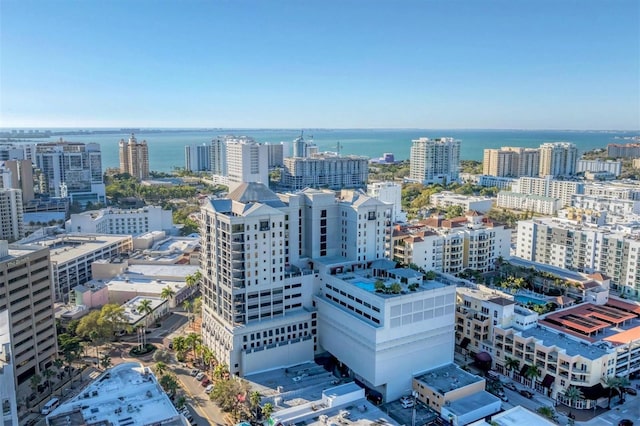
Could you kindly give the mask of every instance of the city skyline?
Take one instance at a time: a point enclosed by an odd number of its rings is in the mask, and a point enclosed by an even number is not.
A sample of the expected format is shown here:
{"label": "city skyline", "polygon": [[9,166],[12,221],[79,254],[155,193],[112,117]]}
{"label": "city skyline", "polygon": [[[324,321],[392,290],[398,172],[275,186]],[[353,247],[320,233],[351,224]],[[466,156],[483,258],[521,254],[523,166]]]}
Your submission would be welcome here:
{"label": "city skyline", "polygon": [[32,2],[4,1],[1,7],[0,127],[162,127],[185,128],[218,127],[267,128],[385,128],[638,130],[640,126],[640,75],[639,3],[632,1],[538,2],[378,2],[365,8],[362,2],[172,2]]}

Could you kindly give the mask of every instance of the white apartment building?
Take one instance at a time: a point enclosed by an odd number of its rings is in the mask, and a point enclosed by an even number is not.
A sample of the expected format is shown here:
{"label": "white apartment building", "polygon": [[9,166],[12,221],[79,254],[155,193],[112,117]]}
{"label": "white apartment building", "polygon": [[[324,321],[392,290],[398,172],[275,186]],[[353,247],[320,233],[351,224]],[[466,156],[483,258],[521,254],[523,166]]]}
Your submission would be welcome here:
{"label": "white apartment building", "polygon": [[477,183],[479,186],[486,187],[496,187],[502,190],[509,190],[519,180],[515,178],[502,177],[498,177],[485,175],[480,175],[478,178]]}
{"label": "white apartment building", "polygon": [[22,196],[22,191],[19,189],[0,189],[0,240],[16,241],[24,237],[24,222]]}
{"label": "white apartment building", "polygon": [[541,144],[539,149],[540,153],[539,172],[539,176],[543,177],[548,176],[568,176],[576,174],[576,165],[578,157],[578,151],[575,144],[567,142],[552,142]]}
{"label": "white apartment building", "polygon": [[12,359],[11,340],[11,335],[9,319],[9,312],[6,308],[5,310],[0,311],[0,402],[2,409],[2,424],[9,426],[18,424],[18,418],[17,397],[15,376],[14,374],[15,368],[14,363],[16,362]]}
{"label": "white apartment building", "polygon": [[49,250],[35,245],[10,245],[5,241],[0,241],[0,312],[8,311],[8,320],[11,361],[14,379],[13,388],[17,389],[35,374],[40,374],[51,365],[53,357],[57,355],[57,344],[53,310],[53,302],[49,264]]}
{"label": "white apartment building", "polygon": [[621,199],[637,200],[640,201],[640,188],[637,182],[627,180],[625,181],[620,181],[603,183],[597,182],[590,182],[585,184],[583,193],[586,195],[600,197],[607,197]]}
{"label": "white apartment building", "polygon": [[393,208],[392,210],[391,217],[392,222],[406,222],[407,218],[406,213],[402,211],[401,196],[402,186],[396,183],[387,181],[385,182],[376,182],[367,185],[367,194],[372,197],[387,204],[391,204]]}
{"label": "white apartment building", "polygon": [[525,211],[529,211],[550,216],[555,216],[560,208],[562,207],[561,200],[557,198],[535,195],[504,191],[498,192],[497,203],[497,207],[503,208],[520,210]]}
{"label": "white apartment building", "polygon": [[35,163],[42,173],[43,179],[41,192],[48,194],[52,197],[62,197],[69,196],[72,202],[77,202],[84,206],[87,202],[96,203],[106,203],[101,156],[100,145],[96,143],[78,143],[61,141],[57,142],[36,144]]}
{"label": "white apartment building", "polygon": [[589,209],[595,211],[607,213],[606,217],[615,216],[624,218],[633,215],[640,215],[640,200],[636,200],[625,198],[619,198],[581,194],[576,194],[572,196],[572,207],[583,209]]}
{"label": "white apartment building", "polygon": [[[451,363],[453,359],[453,333],[450,327],[454,320],[455,300],[455,286],[433,281],[425,281],[422,274],[409,269],[395,269],[395,263],[387,260],[377,260],[368,265],[355,262],[325,263],[316,263],[320,268],[319,286],[313,299],[317,309],[319,346],[333,355],[341,362],[347,365],[354,377],[382,394],[385,400],[397,399],[411,389],[413,376],[430,368]],[[389,288],[395,283],[400,291],[395,294],[376,291],[376,282]]]}
{"label": "white apartment building", "polygon": [[495,223],[474,213],[465,217],[448,220],[440,218],[429,218],[417,224],[403,227],[397,227],[393,235],[393,259],[406,265],[413,264],[424,269],[451,274],[459,273],[466,269],[470,269],[486,272],[495,269],[495,263],[498,258],[509,258],[510,252],[511,230],[500,224]]}
{"label": "white apartment building", "polygon": [[346,191],[337,194],[331,191],[310,189],[298,194],[275,194],[262,184],[247,182],[229,194],[229,199],[212,199],[202,207],[202,248],[203,340],[214,352],[219,359],[227,362],[232,373],[242,375],[311,360],[317,349],[316,333],[317,313],[312,302],[313,288],[318,277],[313,265],[315,258],[339,257],[365,263],[384,258],[390,244],[391,222],[391,206],[356,192]]}
{"label": "white apartment building", "polygon": [[84,234],[71,233],[53,237],[45,237],[31,242],[49,248],[51,253],[50,257],[51,279],[54,293],[53,297],[57,301],[68,301],[70,292],[74,287],[85,283],[92,279],[91,270],[91,264],[100,259],[111,259],[125,252],[129,252],[133,249],[132,236],[126,235]]}
{"label": "white apartment building", "polygon": [[357,156],[339,156],[333,153],[322,153],[307,157],[290,157],[284,159],[284,167],[281,173],[280,186],[285,190],[296,191],[306,188],[327,188],[337,190],[345,188],[365,188],[368,180],[368,158]]}
{"label": "white apartment building", "polygon": [[622,161],[603,160],[601,159],[589,160],[579,159],[577,163],[576,173],[593,172],[607,172],[611,174],[616,177],[620,176],[622,169]]}
{"label": "white apartment building", "polygon": [[549,176],[542,178],[523,177],[517,180],[517,184],[512,186],[512,192],[530,195],[536,195],[560,199],[562,207],[571,205],[571,197],[575,194],[581,194],[584,192],[585,184],[581,182],[575,181],[556,180]]}
{"label": "white apartment building", "polygon": [[438,183],[449,183],[457,181],[459,177],[460,149],[461,141],[453,138],[441,138],[431,139],[424,137],[412,141],[410,160],[410,171],[409,180],[425,184]]}
{"label": "white apartment building", "polygon": [[611,287],[635,298],[640,294],[640,236],[638,232],[616,230],[611,227],[579,223],[558,219],[535,219],[518,222],[516,256],[521,258],[575,271],[590,273],[599,271],[611,277]]}
{"label": "white apartment building", "polygon": [[227,154],[226,139],[220,137],[212,140],[211,143],[210,157],[211,171],[213,175],[226,177],[228,172],[227,171]]}
{"label": "white apartment building", "polygon": [[258,143],[250,138],[228,138],[226,141],[227,152],[226,153],[229,191],[232,192],[243,183],[256,182],[269,186],[268,148],[266,145]]}
{"label": "white apartment building", "polygon": [[539,170],[539,150],[519,147],[503,147],[499,149],[485,149],[483,160],[483,175],[487,175],[499,177],[507,177],[538,176]]}
{"label": "white apartment building", "polygon": [[26,159],[33,160],[35,156],[35,144],[31,143],[0,143],[0,161],[13,160],[22,160]]}
{"label": "white apartment building", "polygon": [[268,151],[268,167],[271,169],[284,166],[284,158],[288,156],[289,144],[284,142],[278,144],[266,143]]}
{"label": "white apartment building", "polygon": [[185,146],[185,170],[194,172],[203,171],[211,171],[212,144],[203,144],[199,145],[189,145]]}
{"label": "white apartment building", "polygon": [[430,196],[430,205],[444,209],[453,206],[461,206],[464,210],[464,212],[475,211],[482,213],[487,213],[493,206],[495,199],[490,197],[478,196],[470,196],[458,194],[450,191],[442,191],[444,192],[437,193]]}
{"label": "white apartment building", "polygon": [[77,214],[72,214],[65,226],[68,232],[86,233],[95,234],[127,234],[135,236],[154,231],[165,231],[168,233],[174,233],[175,229],[171,210],[164,210],[159,206],[146,206],[138,209],[123,209],[110,207],[99,210],[89,211]]}

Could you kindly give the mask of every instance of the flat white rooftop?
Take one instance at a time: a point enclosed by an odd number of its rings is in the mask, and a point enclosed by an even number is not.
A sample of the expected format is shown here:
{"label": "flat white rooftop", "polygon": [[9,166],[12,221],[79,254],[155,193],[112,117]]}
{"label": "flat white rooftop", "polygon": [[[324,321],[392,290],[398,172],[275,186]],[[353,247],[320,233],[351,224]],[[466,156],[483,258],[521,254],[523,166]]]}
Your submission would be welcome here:
{"label": "flat white rooftop", "polygon": [[167,396],[162,390],[151,370],[138,363],[124,363],[107,370],[79,394],[53,411],[46,419],[48,426],[62,426],[88,424],[95,425],[105,425],[130,426],[159,424],[171,426],[188,425],[186,421],[177,411]]}
{"label": "flat white rooftop", "polygon": [[487,422],[484,420],[480,420],[471,424],[470,426],[488,426],[492,425],[505,426],[551,426],[556,424],[541,416],[526,409],[521,406],[516,406],[504,412],[491,416],[491,423]]}
{"label": "flat white rooftop", "polygon": [[53,238],[46,237],[30,243],[50,248],[50,256],[52,262],[65,263],[71,260],[87,255],[87,253],[98,251],[113,244],[116,244],[127,240],[131,241],[131,236],[127,235],[82,234],[64,234]]}

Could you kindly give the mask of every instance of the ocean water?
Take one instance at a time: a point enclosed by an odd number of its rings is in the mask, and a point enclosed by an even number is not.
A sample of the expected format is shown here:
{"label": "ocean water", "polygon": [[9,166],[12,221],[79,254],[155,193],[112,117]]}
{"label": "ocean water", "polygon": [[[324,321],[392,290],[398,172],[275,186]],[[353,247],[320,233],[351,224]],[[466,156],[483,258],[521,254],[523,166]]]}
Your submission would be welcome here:
{"label": "ocean water", "polygon": [[[504,146],[538,147],[542,142],[566,141],[575,143],[580,152],[606,147],[608,143],[621,142],[618,138],[636,136],[639,132],[611,131],[573,131],[489,130],[404,129],[400,130],[376,130],[364,129],[344,130],[319,129],[304,131],[305,139],[312,139],[318,146],[320,151],[335,151],[338,141],[342,146],[341,153],[367,156],[371,158],[381,157],[383,153],[392,152],[397,160],[409,159],[411,141],[420,137],[453,137],[462,140],[461,159],[482,161],[484,148],[497,148]],[[168,172],[178,167],[184,167],[184,145],[206,144],[213,138],[220,135],[250,136],[259,142],[279,143],[283,141],[291,142],[300,135],[300,130],[290,129],[232,129],[163,131],[159,133],[142,131],[135,134],[138,140],[146,140],[149,146],[150,170]],[[36,141],[54,141],[61,137],[65,140],[75,142],[94,142],[101,144],[103,169],[119,166],[118,151],[118,143],[121,138],[126,138],[130,135],[125,132],[113,134],[59,135],[48,139],[40,139]]]}

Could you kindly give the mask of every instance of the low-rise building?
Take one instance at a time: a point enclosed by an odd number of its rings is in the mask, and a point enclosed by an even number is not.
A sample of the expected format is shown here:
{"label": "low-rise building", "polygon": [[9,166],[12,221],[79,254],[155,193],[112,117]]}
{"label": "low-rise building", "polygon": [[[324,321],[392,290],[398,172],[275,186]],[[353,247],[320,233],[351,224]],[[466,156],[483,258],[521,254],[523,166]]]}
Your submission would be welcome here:
{"label": "low-rise building", "polygon": [[135,236],[153,231],[164,231],[170,234],[177,231],[174,225],[171,210],[164,210],[158,206],[147,206],[137,209],[123,209],[111,207],[99,210],[89,211],[77,214],[72,214],[70,219],[66,224],[66,229],[70,232],[84,233],[115,234],[121,235],[128,234]]}
{"label": "low-rise building", "polygon": [[607,172],[611,173],[615,177],[621,176],[622,168],[622,161],[604,160],[600,159],[590,160],[581,159],[577,161],[577,173],[592,172]]}
{"label": "low-rise building", "polygon": [[[145,296],[137,296],[123,304],[124,314],[128,320],[128,326],[135,328],[142,326],[148,327],[149,326],[159,319],[165,316],[169,311],[169,304],[167,300],[161,298]],[[145,311],[147,305],[149,309],[149,313]]]}
{"label": "low-rise building", "polygon": [[582,193],[589,196],[602,197],[606,197],[618,199],[640,200],[640,188],[638,185],[637,181],[625,180],[618,180],[620,181],[606,182],[590,182],[585,184]]}
{"label": "low-rise building", "polygon": [[492,416],[490,421],[484,420],[480,420],[469,425],[470,426],[540,426],[554,426],[557,424],[521,406],[516,406],[512,408]]}
{"label": "low-rise building", "polygon": [[413,377],[412,388],[416,393],[416,398],[438,413],[442,415],[442,410],[454,401],[484,391],[486,383],[485,379],[476,375],[467,372],[452,363],[448,363],[435,368],[431,369]]}
{"label": "low-rise building", "polygon": [[560,199],[562,208],[571,204],[571,197],[575,194],[579,194],[584,193],[584,183],[576,180],[558,180],[549,175],[541,178],[529,177],[523,177],[517,180],[517,184],[513,185],[511,191],[517,193],[531,195],[535,195]]}
{"label": "low-rise building", "polygon": [[430,204],[435,207],[445,209],[452,206],[461,206],[465,211],[477,211],[481,213],[486,213],[493,207],[494,199],[489,197],[477,196],[470,196],[458,194],[448,191],[437,193],[430,196]]}
{"label": "low-rise building", "polygon": [[498,193],[497,202],[497,207],[511,209],[526,211],[552,216],[556,215],[561,206],[561,200],[557,198],[512,192],[502,191]]}
{"label": "low-rise building", "polygon": [[495,187],[502,190],[511,190],[512,186],[516,184],[518,180],[517,178],[503,177],[492,176],[486,175],[480,175],[478,178],[477,183],[479,186],[486,187]]}
{"label": "low-rise building", "polygon": [[46,426],[60,426],[92,424],[97,425],[139,425],[160,424],[164,426],[185,426],[189,425],[188,421],[179,413],[167,395],[162,389],[151,369],[138,363],[129,362],[120,364],[105,371],[86,387],[76,396],[62,404],[46,417]]}

